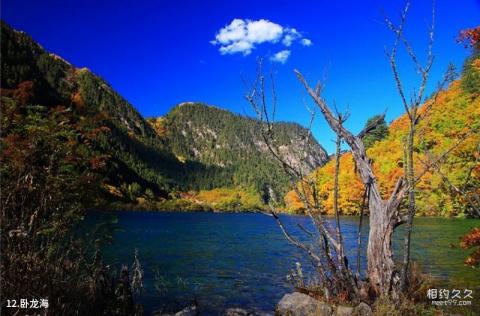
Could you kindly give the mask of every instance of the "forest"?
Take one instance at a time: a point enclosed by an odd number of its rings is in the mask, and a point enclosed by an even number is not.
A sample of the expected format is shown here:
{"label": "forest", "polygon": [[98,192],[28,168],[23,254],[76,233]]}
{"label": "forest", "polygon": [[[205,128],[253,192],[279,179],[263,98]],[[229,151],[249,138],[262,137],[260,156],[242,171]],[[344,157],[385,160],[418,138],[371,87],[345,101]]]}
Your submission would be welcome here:
{"label": "forest", "polygon": [[[428,216],[457,216],[478,217],[478,207],[470,201],[479,196],[480,180],[479,150],[480,108],[480,59],[478,50],[474,50],[471,57],[465,61],[464,67],[460,72],[460,78],[454,81],[433,100],[428,100],[419,110],[424,111],[430,106],[428,119],[420,122],[418,129],[419,136],[415,144],[415,154],[417,158],[417,173],[423,168],[422,161],[426,162],[429,156],[439,155],[459,140],[466,139],[457,147],[431,171],[422,176],[417,188],[418,214]],[[373,161],[373,166],[382,192],[385,196],[394,188],[396,179],[404,172],[402,143],[408,132],[408,119],[406,114],[389,123],[388,130],[382,124],[365,139],[368,154]],[[341,213],[347,215],[358,214],[362,202],[363,186],[355,169],[351,153],[347,152],[340,157],[340,164],[344,166],[339,173],[340,195],[339,206]],[[316,170],[309,176],[316,181],[323,206],[328,213],[332,214],[334,161],[329,161],[326,165]],[[287,208],[293,211],[301,211],[302,205],[294,191],[289,191],[285,198]]]}
{"label": "forest", "polygon": [[[202,104],[189,104],[177,106],[163,118],[145,119],[103,80],[86,68],[76,68],[61,58],[44,50],[25,33],[16,31],[2,21],[2,88],[11,91],[2,95],[10,102],[41,106],[48,110],[58,105],[64,106],[81,120],[92,119],[92,124],[104,131],[95,139],[95,149],[102,152],[105,165],[102,174],[103,203],[96,203],[111,208],[155,208],[158,203],[162,208],[177,207],[172,199],[183,192],[223,188],[246,192],[254,192],[259,200],[268,183],[280,197],[287,192],[288,182],[279,165],[270,159],[267,152],[261,148],[260,135],[252,136],[255,120]],[[283,136],[279,141],[286,146],[286,150],[295,151],[295,143],[291,144],[291,139],[305,135],[306,130],[298,125],[289,123],[278,123],[278,133]],[[309,159],[305,162],[310,171],[326,162],[328,154],[313,140]],[[17,94],[29,95],[19,101]],[[252,159],[254,152],[260,154]]]}
{"label": "forest", "polygon": [[[426,276],[417,271],[410,258],[410,240],[414,217],[480,218],[480,27],[463,31],[457,40],[472,52],[461,69],[450,75],[446,86],[410,106],[405,101],[405,114],[386,123],[384,113],[371,117],[357,136],[344,127],[347,115],[331,110],[317,87],[312,87],[298,70],[294,74],[336,136],[336,153],[331,155],[314,139],[309,128],[296,123],[268,121],[264,79],[260,70],[251,92],[245,96],[257,116],[240,115],[202,102],[186,102],[175,105],[163,116],[146,118],[103,79],[86,68],[77,68],[61,57],[47,51],[26,33],[15,29],[1,21],[1,122],[0,155],[2,247],[1,261],[2,313],[5,309],[6,299],[30,293],[34,296],[52,298],[48,315],[143,315],[144,311],[140,300],[145,275],[137,248],[130,255],[131,261],[111,264],[104,257],[104,248],[113,243],[119,220],[113,216],[108,221],[96,222],[92,231],[85,232],[85,220],[95,211],[257,212],[249,215],[270,216],[290,245],[298,248],[304,259],[312,263],[313,278],[306,282],[299,261],[289,278],[295,291],[316,300],[320,298],[336,308],[346,303],[352,311],[363,303],[376,309],[376,315],[390,314],[399,309],[408,314],[435,313],[418,294],[428,285]],[[473,228],[452,247],[466,249],[465,265],[478,268],[480,261],[480,229]],[[359,216],[356,262],[346,248],[340,225],[340,215]],[[280,213],[301,214],[312,222],[308,228],[298,222],[295,228],[305,235],[303,239],[293,235],[284,221],[288,216]],[[394,263],[393,249],[394,229],[405,226],[404,256]],[[368,245],[362,245],[362,225],[364,216],[369,218]],[[398,45],[402,43],[401,31],[391,24]],[[428,78],[429,67],[419,67],[419,73]],[[360,253],[363,248],[365,262],[362,275]],[[226,273],[217,278],[227,280],[235,278]],[[247,231],[263,241],[264,235]],[[391,62],[395,76],[395,50]]]}
{"label": "forest", "polygon": [[[20,103],[44,106],[47,110],[60,104],[78,113],[80,118],[90,117],[103,132],[96,140],[95,147],[102,155],[105,165],[102,175],[103,202],[111,208],[137,208],[174,209],[187,203],[187,209],[220,209],[218,205],[214,207],[206,200],[188,198],[194,195],[205,196],[210,189],[227,189],[255,196],[255,209],[265,208],[265,192],[272,186],[280,206],[291,212],[302,212],[302,205],[294,191],[288,191],[289,182],[280,165],[269,157],[268,150],[264,147],[255,120],[211,106],[195,103],[184,103],[176,106],[164,117],[145,119],[104,81],[85,68],[78,69],[54,54],[46,52],[24,33],[18,33],[2,22],[3,45],[2,52],[2,88],[11,91],[2,96],[11,102],[20,102],[15,94],[30,95]],[[466,62],[458,78],[435,99],[428,121],[422,121],[419,127],[421,136],[416,140],[415,151],[420,158],[439,153],[459,138],[469,136],[439,167],[440,172],[425,173],[419,186],[419,215],[470,216],[476,215],[464,196],[471,196],[479,186],[478,155],[478,70],[478,52],[474,49],[472,55]],[[310,173],[309,177],[316,179],[326,212],[332,213],[332,195],[334,162],[313,138],[308,146],[301,145],[308,131],[295,123],[276,123],[276,139],[294,159],[301,146],[309,151],[305,160],[297,160]],[[395,184],[396,177],[403,172],[401,143],[407,134],[405,115],[388,124],[384,123],[363,137],[379,177],[382,192],[389,192]],[[345,166],[340,173],[340,190],[342,198],[339,203],[342,214],[358,214],[364,189],[354,169],[351,155],[347,151],[340,160]],[[453,120],[445,116],[446,112],[455,114]]]}

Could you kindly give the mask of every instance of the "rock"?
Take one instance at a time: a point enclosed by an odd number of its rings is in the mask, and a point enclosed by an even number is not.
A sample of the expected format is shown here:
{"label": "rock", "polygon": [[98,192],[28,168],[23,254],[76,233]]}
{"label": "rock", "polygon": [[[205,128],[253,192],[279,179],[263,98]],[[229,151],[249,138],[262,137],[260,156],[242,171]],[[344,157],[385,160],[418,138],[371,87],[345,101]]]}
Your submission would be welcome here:
{"label": "rock", "polygon": [[249,312],[244,309],[240,308],[230,308],[226,310],[224,315],[227,316],[249,316]]}
{"label": "rock", "polygon": [[332,311],[331,307],[327,304],[313,298],[307,295],[297,292],[289,294],[285,294],[278,304],[276,308],[276,315],[283,316],[305,316],[309,315],[316,316],[328,316],[332,315]]}
{"label": "rock", "polygon": [[354,308],[353,313],[354,315],[359,316],[370,316],[372,315],[372,311],[371,307],[367,304],[363,302],[362,301],[359,305]]}
{"label": "rock", "polygon": [[273,314],[271,314],[261,311],[250,311],[240,308],[230,308],[226,310],[224,316],[273,316]]}
{"label": "rock", "polygon": [[353,307],[343,306],[338,306],[334,315],[337,316],[349,316],[353,315],[353,311],[354,309]]}
{"label": "rock", "polygon": [[274,316],[274,314],[270,312],[260,311],[255,311],[254,315],[252,316]]}
{"label": "rock", "polygon": [[192,305],[188,307],[187,307],[180,311],[174,314],[174,316],[195,316],[199,315],[199,313],[198,309],[196,305]]}

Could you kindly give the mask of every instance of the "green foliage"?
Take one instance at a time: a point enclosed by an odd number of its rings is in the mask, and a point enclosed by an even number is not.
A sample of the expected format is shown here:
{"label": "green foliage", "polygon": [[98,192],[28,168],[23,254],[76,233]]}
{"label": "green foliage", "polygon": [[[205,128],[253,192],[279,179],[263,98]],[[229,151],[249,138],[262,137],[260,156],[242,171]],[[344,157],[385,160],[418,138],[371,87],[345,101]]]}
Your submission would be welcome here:
{"label": "green foliage", "polygon": [[[259,194],[268,186],[272,188],[277,196],[284,196],[289,186],[289,181],[281,166],[270,154],[261,136],[259,122],[215,107],[197,103],[184,103],[173,108],[161,122],[151,121],[162,134],[170,150],[178,157],[185,161],[189,170],[186,182],[190,189],[198,190],[222,187],[235,188],[233,187],[252,188]],[[296,154],[303,149],[297,140],[306,138],[307,130],[297,124],[287,123],[276,123],[273,130],[278,146],[282,146],[291,158],[295,159],[309,171],[327,161],[327,155],[324,150],[314,139],[310,139],[306,151],[307,158],[296,159]],[[196,161],[197,166],[188,163]]]}
{"label": "green foliage", "polygon": [[260,198],[260,196],[255,189],[225,188],[219,188],[207,191],[201,191],[195,195],[195,199],[201,203],[209,205],[212,208],[217,211],[221,211],[225,210],[230,211],[243,211],[262,210],[264,207],[263,203]]}
{"label": "green foliage", "polygon": [[[365,135],[362,139],[364,144],[367,149],[371,147],[374,143],[383,139],[388,136],[388,127],[383,117],[382,119],[376,127],[365,134]],[[367,120],[365,127],[371,126],[370,125],[381,117],[380,115],[376,115]]]}
{"label": "green foliage", "polygon": [[131,200],[134,201],[137,197],[141,196],[142,192],[142,188],[138,183],[134,182],[135,183],[130,184],[128,188],[128,193]]}
{"label": "green foliage", "polygon": [[2,22],[1,27],[2,42],[1,51],[1,98],[0,176],[2,183],[2,193],[0,197],[0,208],[2,212],[2,225],[1,236],[2,244],[0,276],[2,280],[2,312],[7,313],[5,299],[19,299],[27,294],[49,299],[49,313],[57,315],[77,314],[94,315],[137,315],[137,309],[132,298],[128,269],[123,269],[119,276],[104,266],[98,248],[99,242],[108,236],[93,239],[87,238],[85,232],[77,233],[77,228],[83,220],[86,208],[102,203],[104,199],[100,185],[108,176],[108,169],[112,162],[102,145],[110,130],[104,117],[94,106],[86,107],[82,100],[77,98],[77,85],[74,68],[60,58],[47,53],[25,33],[15,31]]}
{"label": "green foliage", "polygon": [[167,211],[209,211],[222,212],[249,211],[264,210],[265,206],[258,193],[252,188],[248,189],[238,188],[216,188],[211,190],[202,190],[198,192],[194,191],[190,191],[186,193],[173,193],[169,199],[161,200],[154,205],[156,209]]}
{"label": "green foliage", "polygon": [[[77,69],[58,56],[48,53],[24,33],[15,31],[2,22],[2,45],[1,50],[2,88],[15,89],[24,102],[40,104],[48,109],[61,104],[76,112],[82,120],[100,120],[107,129],[95,138],[96,149],[108,156],[103,174],[105,183],[114,188],[120,188],[123,182],[129,185],[136,183],[134,193],[128,188],[121,189],[123,196],[112,194],[107,195],[109,201],[131,203],[148,191],[145,197],[167,198],[170,191],[208,190],[220,187],[235,188],[254,188],[258,194],[271,186],[279,197],[286,192],[289,183],[279,164],[273,160],[266,148],[262,146],[258,128],[258,122],[226,111],[200,104],[184,104],[176,107],[163,119],[155,119],[148,122],[124,99],[103,80],[85,68]],[[300,151],[291,142],[306,134],[305,129],[295,124],[276,124],[275,131],[279,145],[285,145],[289,153]],[[312,139],[309,149],[310,171],[326,161],[326,152]],[[17,88],[29,81],[31,90]]]}
{"label": "green foliage", "polygon": [[479,49],[477,49],[473,56],[467,59],[464,64],[463,69],[463,74],[461,82],[462,83],[462,87],[464,91],[470,94],[476,95],[480,94],[480,61],[479,57],[480,57]]}
{"label": "green foliage", "polygon": [[145,194],[149,200],[154,200],[155,198],[155,196],[153,192],[150,188],[148,188],[145,190]]}
{"label": "green foliage", "polygon": [[[21,97],[23,103],[40,104],[48,109],[61,103],[79,115],[82,120],[100,121],[109,130],[96,137],[96,148],[110,157],[104,172],[106,182],[118,186],[123,182],[131,183],[136,182],[145,189],[149,188],[157,196],[166,196],[166,192],[181,185],[184,166],[171,154],[166,149],[151,127],[129,103],[120,96],[105,82],[86,69],[77,69],[59,57],[47,52],[23,32],[17,32],[2,22],[2,41],[1,52],[2,80],[1,85],[3,89],[12,89]],[[27,82],[30,86],[29,94],[24,93],[25,87],[19,88]]]}
{"label": "green foliage", "polygon": [[0,208],[2,212],[2,224],[1,235],[2,245],[0,274],[2,281],[1,295],[2,299],[2,312],[7,313],[5,299],[25,297],[26,292],[36,297],[49,299],[48,312],[55,315],[78,314],[101,315],[107,313],[111,315],[133,315],[137,312],[131,296],[128,274],[117,277],[103,265],[100,253],[89,251],[89,247],[95,247],[95,243],[91,243],[76,234],[75,229],[85,216],[85,208],[98,202],[99,187],[106,158],[96,150],[95,136],[102,131],[95,120],[81,120],[77,113],[62,106],[52,108],[23,102],[22,96],[29,94],[28,87],[33,88],[32,84],[24,84],[13,90],[2,89],[1,118],[2,132],[0,140],[0,177],[2,181],[2,192],[9,192],[0,196]]}

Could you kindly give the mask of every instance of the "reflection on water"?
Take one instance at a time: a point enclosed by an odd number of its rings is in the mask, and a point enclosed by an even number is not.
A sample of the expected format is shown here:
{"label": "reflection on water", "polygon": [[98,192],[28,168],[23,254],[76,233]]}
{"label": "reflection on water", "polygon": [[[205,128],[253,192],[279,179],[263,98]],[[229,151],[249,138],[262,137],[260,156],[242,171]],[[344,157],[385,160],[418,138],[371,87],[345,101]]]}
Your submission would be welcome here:
{"label": "reflection on water", "polygon": [[[230,307],[248,307],[272,312],[276,303],[286,293],[292,291],[285,277],[297,260],[308,270],[309,264],[300,250],[288,244],[272,218],[261,214],[243,214],[126,212],[115,213],[118,218],[118,224],[123,230],[115,234],[115,242],[104,250],[107,263],[118,264],[132,262],[134,249],[138,249],[145,272],[145,288],[140,298],[148,313],[163,308],[172,309],[184,307],[189,301],[196,298],[203,314],[217,314]],[[470,220],[435,218],[417,218],[414,224],[412,258],[426,271],[446,285],[466,286],[478,288],[480,284],[479,272],[463,265],[466,252],[458,248],[459,237],[475,226],[480,226],[480,220]],[[354,263],[358,217],[342,217],[342,228],[350,262]],[[298,222],[309,228],[310,222],[306,216],[282,216],[285,223],[300,239],[307,240],[305,235],[297,226]],[[86,219],[90,226],[99,221],[105,213],[92,211]],[[395,249],[399,250],[401,234],[401,229],[396,235]],[[366,229],[363,244],[366,245]]]}

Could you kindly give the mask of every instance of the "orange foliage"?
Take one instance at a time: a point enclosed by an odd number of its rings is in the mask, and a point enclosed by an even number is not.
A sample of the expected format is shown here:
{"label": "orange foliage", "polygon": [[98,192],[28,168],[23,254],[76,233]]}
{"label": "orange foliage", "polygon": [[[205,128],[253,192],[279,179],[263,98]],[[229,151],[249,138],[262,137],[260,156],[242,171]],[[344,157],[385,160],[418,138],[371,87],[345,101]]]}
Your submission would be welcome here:
{"label": "orange foliage", "polygon": [[1,95],[7,97],[14,99],[19,106],[22,106],[28,103],[31,99],[33,95],[33,90],[34,86],[32,81],[24,81],[20,83],[19,83],[15,89],[1,89]]}
{"label": "orange foliage", "polygon": [[165,125],[165,120],[163,117],[159,117],[157,118],[153,118],[147,119],[147,121],[153,128],[160,137],[165,136],[167,132],[167,129]]}
{"label": "orange foliage", "polygon": [[285,203],[289,211],[293,212],[297,212],[303,209],[304,205],[294,190],[288,192],[287,193],[284,198]]}
{"label": "orange foliage", "polygon": [[[480,96],[463,92],[460,80],[456,80],[444,91],[440,92],[434,105],[430,99],[420,108],[420,112],[424,112],[427,107],[431,107],[426,117],[418,124],[415,145],[415,170],[418,175],[425,169],[422,161],[427,161],[426,150],[435,158],[454,146],[461,137],[466,139],[451,152],[441,164],[442,173],[447,175],[450,182],[457,186],[462,186],[469,173],[472,169],[470,180],[478,189],[480,181],[480,167],[476,162],[477,149],[480,141]],[[383,197],[387,198],[392,191],[397,180],[404,174],[403,159],[404,140],[408,132],[409,122],[405,114],[390,123],[388,136],[368,149],[367,153],[373,162],[373,168]],[[438,173],[433,170],[424,175],[417,186],[417,199],[418,213],[425,215],[453,215],[460,214],[466,209],[466,202],[464,197],[453,195],[451,190]],[[362,199],[364,187],[355,171],[354,162],[351,153],[344,153],[340,159],[339,190],[340,194],[339,201],[340,210],[344,214],[354,214],[358,212]],[[334,159],[310,175],[310,177],[315,177],[320,200],[327,213],[333,213],[333,199]],[[294,210],[300,206],[294,192],[289,192],[285,200],[289,209]]]}
{"label": "orange foliage", "polygon": [[[339,210],[341,214],[353,214],[359,211],[364,191],[364,187],[356,172],[353,158],[351,153],[346,153],[340,157],[340,165],[341,171],[339,174],[339,201],[338,199]],[[310,178],[315,180],[319,194],[318,198],[324,211],[328,214],[333,214],[333,196],[335,161],[331,160],[327,164],[310,175]],[[294,191],[290,191],[285,198],[285,202],[289,211],[298,211],[305,207],[302,202]],[[311,200],[311,190],[305,187],[308,196]],[[303,188],[298,187],[301,193]]]}
{"label": "orange foliage", "polygon": [[92,170],[99,170],[103,169],[106,165],[107,164],[108,156],[104,155],[98,155],[96,156],[92,156],[90,159],[90,166]]}
{"label": "orange foliage", "polygon": [[458,38],[458,41],[466,43],[466,46],[475,47],[479,48],[480,42],[480,26],[477,26],[477,27],[461,31]]}
{"label": "orange foliage", "polygon": [[120,198],[124,198],[124,195],[120,189],[113,185],[107,184],[108,183],[104,183],[101,185],[103,189],[112,195]]}
{"label": "orange foliage", "polygon": [[81,91],[77,91],[77,92],[73,94],[72,98],[72,102],[77,108],[81,109],[85,107],[85,104],[80,92]]}
{"label": "orange foliage", "polygon": [[461,245],[461,247],[465,249],[476,248],[474,252],[469,256],[466,258],[465,263],[466,265],[475,266],[479,266],[480,264],[480,228],[476,227],[478,228],[473,228],[469,233],[462,237],[460,245]]}

